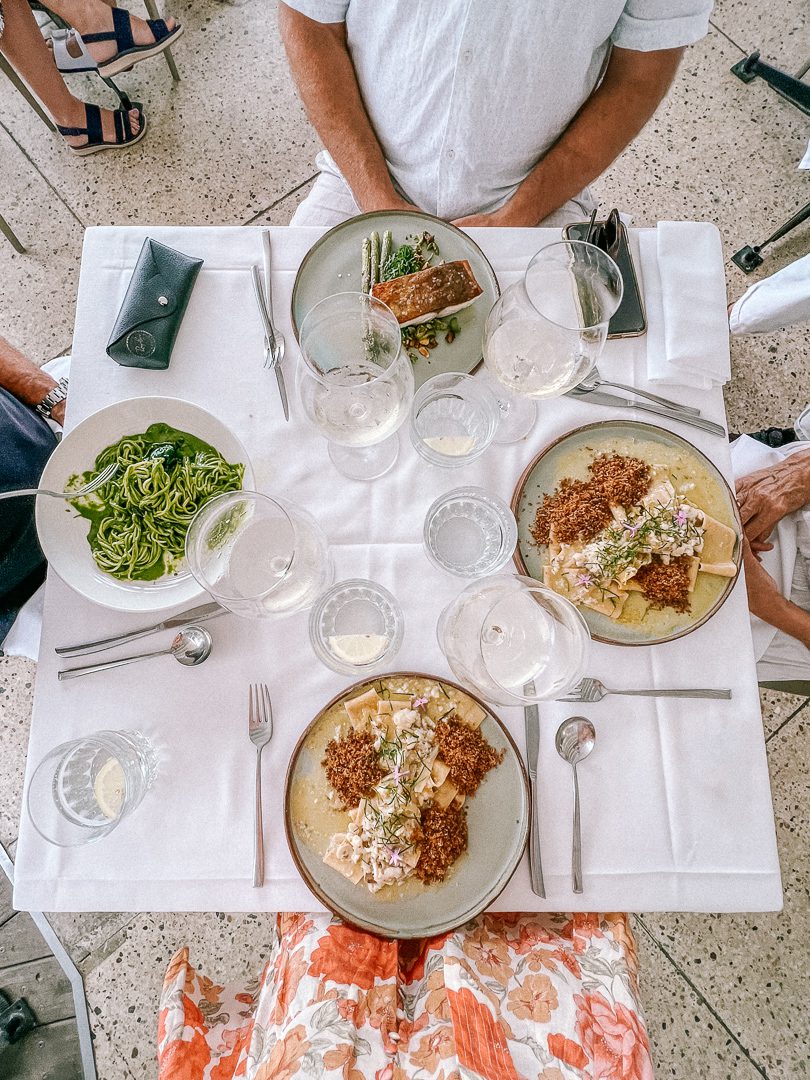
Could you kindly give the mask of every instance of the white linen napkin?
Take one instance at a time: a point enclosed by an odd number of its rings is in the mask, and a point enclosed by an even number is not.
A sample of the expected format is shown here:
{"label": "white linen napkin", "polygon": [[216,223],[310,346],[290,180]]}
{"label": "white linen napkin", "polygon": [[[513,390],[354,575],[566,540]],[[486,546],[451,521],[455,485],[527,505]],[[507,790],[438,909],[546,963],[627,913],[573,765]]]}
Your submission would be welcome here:
{"label": "white linen napkin", "polygon": [[659,222],[657,229],[657,251],[664,322],[664,350],[658,343],[648,342],[648,376],[651,382],[667,385],[679,385],[705,389],[724,384],[730,377],[730,358],[726,292],[721,241],[717,228],[709,223],[687,222]]}
{"label": "white linen napkin", "polygon": [[769,332],[799,322],[810,321],[810,255],[806,255],[785,267],[776,273],[752,285],[735,303],[730,311],[729,324],[731,333],[737,335]]}

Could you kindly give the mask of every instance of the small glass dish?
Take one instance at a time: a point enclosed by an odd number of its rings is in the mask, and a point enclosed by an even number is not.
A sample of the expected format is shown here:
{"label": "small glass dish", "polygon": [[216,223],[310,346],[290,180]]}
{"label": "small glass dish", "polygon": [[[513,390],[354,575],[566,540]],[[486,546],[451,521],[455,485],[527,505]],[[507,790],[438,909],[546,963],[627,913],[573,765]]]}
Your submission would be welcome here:
{"label": "small glass dish", "polygon": [[450,468],[460,467],[478,458],[491,445],[498,426],[500,414],[497,399],[482,381],[469,375],[457,373],[445,373],[434,376],[423,384],[414,397],[409,428],[413,446],[422,457],[432,464]]}
{"label": "small glass dish", "polygon": [[320,597],[310,613],[309,630],[312,647],[317,656],[326,666],[339,673],[356,676],[372,673],[395,656],[401,647],[404,633],[404,616],[397,599],[387,590],[375,582],[363,579],[350,579],[337,583]]}
{"label": "small glass dish", "polygon": [[518,534],[515,518],[509,506],[505,502],[481,488],[472,486],[453,489],[440,497],[429,507],[425,520],[423,532],[424,549],[431,562],[440,569],[457,576],[467,578],[481,577],[495,572],[505,566],[514,553]]}

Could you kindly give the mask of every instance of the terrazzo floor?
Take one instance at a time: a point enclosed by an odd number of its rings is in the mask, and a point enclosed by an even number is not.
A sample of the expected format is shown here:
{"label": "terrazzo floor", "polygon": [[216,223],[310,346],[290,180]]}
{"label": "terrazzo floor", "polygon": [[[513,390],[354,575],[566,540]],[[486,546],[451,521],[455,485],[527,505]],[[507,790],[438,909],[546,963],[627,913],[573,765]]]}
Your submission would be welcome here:
{"label": "terrazzo floor", "polygon": [[[0,330],[40,363],[70,347],[83,230],[88,225],[144,222],[186,224],[286,223],[311,182],[318,143],[294,95],[276,29],[273,4],[259,0],[227,5],[210,0],[178,0],[171,9],[188,27],[175,52],[182,79],[175,87],[160,59],[119,78],[121,85],[149,111],[148,137],[132,151],[73,160],[6,81],[0,79],[0,210],[29,249],[22,257],[0,241]],[[641,915],[635,921],[643,971],[642,992],[659,1078],[722,1080],[801,1080],[810,1074],[810,1021],[806,1007],[810,930],[810,700],[764,691],[762,701],[785,896],[783,913],[759,916]],[[744,244],[759,242],[808,200],[806,174],[796,170],[810,135],[806,118],[758,81],[746,86],[730,73],[730,66],[755,47],[782,69],[795,72],[810,54],[806,0],[718,0],[708,37],[688,51],[668,101],[634,144],[596,185],[604,205],[618,205],[639,225],[680,218],[712,220],[720,227],[727,257]],[[156,1000],[166,962],[180,943],[188,943],[197,964],[220,981],[260,968],[270,943],[272,918],[266,914],[55,914],[53,924],[85,976],[100,1080],[144,1080],[155,1076]],[[737,431],[790,422],[810,397],[810,352],[805,327],[733,342],[733,378],[725,390],[730,424]],[[35,663],[0,657],[0,840],[9,847],[16,837]],[[732,300],[753,281],[810,250],[810,225],[770,248],[764,266],[749,280],[727,263],[728,292]],[[76,92],[100,101],[98,84],[78,75]]]}

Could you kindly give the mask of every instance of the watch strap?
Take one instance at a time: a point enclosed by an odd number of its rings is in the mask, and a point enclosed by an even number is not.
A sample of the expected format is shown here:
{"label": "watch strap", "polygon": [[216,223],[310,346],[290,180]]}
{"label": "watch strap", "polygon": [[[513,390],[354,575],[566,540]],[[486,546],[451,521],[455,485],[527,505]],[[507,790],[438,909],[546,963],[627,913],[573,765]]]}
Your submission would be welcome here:
{"label": "watch strap", "polygon": [[51,388],[42,400],[35,407],[36,411],[45,419],[50,419],[54,408],[58,404],[66,399],[68,391],[68,378],[61,378],[55,386]]}

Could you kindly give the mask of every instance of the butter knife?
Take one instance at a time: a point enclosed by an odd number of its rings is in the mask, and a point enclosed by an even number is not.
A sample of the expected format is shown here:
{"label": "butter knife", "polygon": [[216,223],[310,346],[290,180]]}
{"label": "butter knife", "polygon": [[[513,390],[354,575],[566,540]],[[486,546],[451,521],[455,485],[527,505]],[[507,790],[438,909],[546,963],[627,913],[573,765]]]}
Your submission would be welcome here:
{"label": "butter knife", "polygon": [[56,647],[55,652],[61,656],[79,656],[104,651],[120,644],[126,643],[164,630],[202,622],[226,613],[225,609],[215,602],[187,610],[151,626],[102,639],[77,645]]}
{"label": "butter knife", "polygon": [[[545,899],[545,891],[543,875],[539,833],[538,804],[536,788],[537,770],[537,763],[539,751],[539,715],[537,705],[533,704],[524,707],[524,724],[527,768],[529,779],[531,806],[529,848],[529,860],[532,892]],[[534,694],[535,688],[533,682],[524,686],[524,693],[528,695]]]}
{"label": "butter knife", "polygon": [[270,232],[265,228],[262,232],[262,245],[266,303],[271,332],[269,342],[272,354],[273,367],[285,416],[285,420],[289,421],[289,409],[283,370],[281,365],[284,357],[284,338],[276,329],[273,322],[272,287],[271,274],[272,258]]}
{"label": "butter knife", "polygon": [[688,416],[651,403],[599,391],[580,391],[572,390],[565,395],[574,399],[607,406],[624,409],[628,408],[646,411],[659,416],[677,421],[725,438],[727,433],[721,425],[701,417]]}

